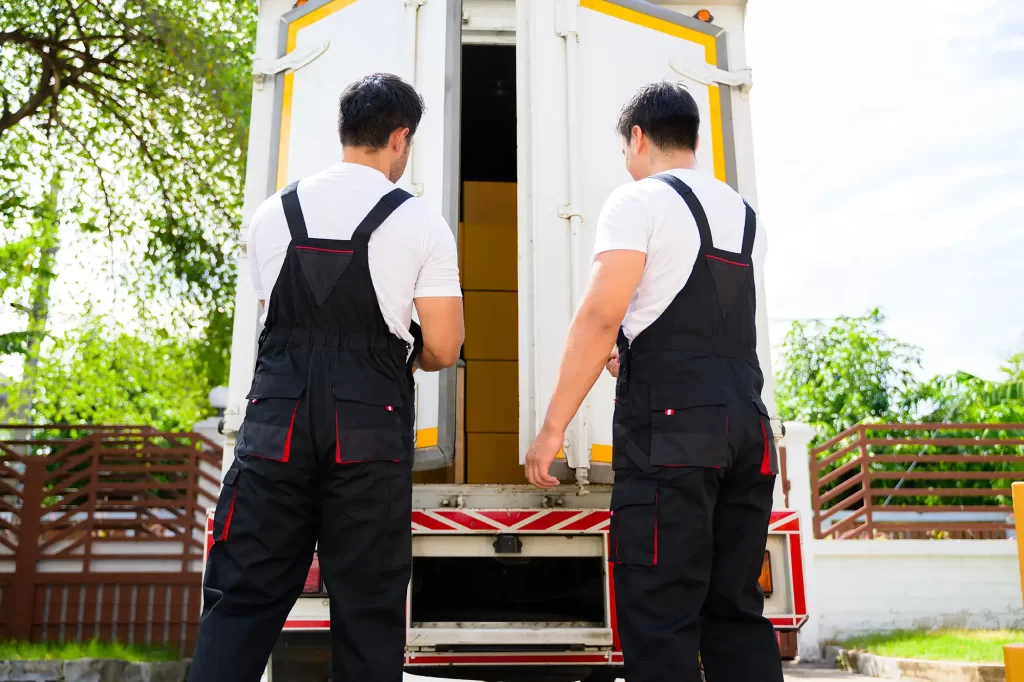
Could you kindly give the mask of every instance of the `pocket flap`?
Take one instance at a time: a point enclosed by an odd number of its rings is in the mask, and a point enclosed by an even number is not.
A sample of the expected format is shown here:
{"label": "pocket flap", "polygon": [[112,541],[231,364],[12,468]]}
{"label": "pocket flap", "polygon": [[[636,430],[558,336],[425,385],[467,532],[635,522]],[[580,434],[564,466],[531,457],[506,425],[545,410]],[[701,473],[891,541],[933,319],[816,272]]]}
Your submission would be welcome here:
{"label": "pocket flap", "polygon": [[306,383],[305,378],[299,378],[292,376],[256,375],[252,387],[246,398],[250,400],[255,399],[279,398],[288,399],[300,399],[305,391]]}
{"label": "pocket flap", "polygon": [[238,475],[238,470],[237,465],[232,465],[232,467],[228,470],[223,479],[223,484],[226,486],[233,486],[236,482]]}
{"label": "pocket flap", "polygon": [[384,381],[370,382],[352,382],[335,382],[333,386],[334,395],[337,400],[361,403],[385,407],[402,407],[403,403],[397,383]]}
{"label": "pocket flap", "polygon": [[657,493],[657,482],[652,480],[634,479],[616,481],[613,487],[611,502],[611,510],[615,511],[628,506],[651,505],[655,504]]}
{"label": "pocket flap", "polygon": [[727,405],[727,400],[723,392],[703,387],[697,387],[684,384],[663,384],[651,386],[651,409],[657,411],[671,409],[685,409],[693,407],[704,406]]}
{"label": "pocket flap", "polygon": [[765,404],[759,396],[753,395],[751,399],[757,408],[760,413],[766,418],[770,418],[768,410]]}

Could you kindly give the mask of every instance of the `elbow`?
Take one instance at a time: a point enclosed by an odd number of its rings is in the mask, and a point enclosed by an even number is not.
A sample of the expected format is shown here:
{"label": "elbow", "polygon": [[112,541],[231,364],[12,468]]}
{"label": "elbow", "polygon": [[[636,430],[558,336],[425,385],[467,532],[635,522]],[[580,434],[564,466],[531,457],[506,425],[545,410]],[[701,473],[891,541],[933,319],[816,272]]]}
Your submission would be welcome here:
{"label": "elbow", "polygon": [[460,358],[461,345],[437,349],[429,349],[424,353],[420,363],[421,368],[427,371],[437,371],[454,366]]}

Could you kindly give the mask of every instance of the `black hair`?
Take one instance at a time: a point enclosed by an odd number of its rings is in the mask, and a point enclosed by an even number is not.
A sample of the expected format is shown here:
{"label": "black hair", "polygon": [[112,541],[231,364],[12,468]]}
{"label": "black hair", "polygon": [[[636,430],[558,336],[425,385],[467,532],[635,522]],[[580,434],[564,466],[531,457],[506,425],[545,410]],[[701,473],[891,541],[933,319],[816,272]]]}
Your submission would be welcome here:
{"label": "black hair", "polygon": [[425,108],[422,99],[413,87],[397,76],[385,73],[373,73],[347,86],[340,96],[338,126],[342,146],[364,147],[376,150],[386,146],[391,135],[397,129],[408,128],[411,136],[415,133]]}
{"label": "black hair", "polygon": [[697,141],[700,119],[699,111],[695,100],[683,85],[666,81],[645,85],[622,107],[616,128],[623,139],[630,140],[633,127],[638,125],[657,147],[667,150],[695,150]]}

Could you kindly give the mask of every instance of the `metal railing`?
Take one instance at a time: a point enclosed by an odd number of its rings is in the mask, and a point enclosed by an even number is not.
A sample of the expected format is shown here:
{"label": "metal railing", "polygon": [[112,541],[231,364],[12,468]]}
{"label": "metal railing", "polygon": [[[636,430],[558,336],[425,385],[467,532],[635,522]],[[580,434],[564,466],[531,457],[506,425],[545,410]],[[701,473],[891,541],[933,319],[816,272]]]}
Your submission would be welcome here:
{"label": "metal railing", "polygon": [[895,539],[942,538],[967,539],[1005,538],[1012,531],[1011,482],[1024,480],[1024,424],[868,424],[852,427],[811,451],[810,466],[815,538],[845,539],[884,538]]}

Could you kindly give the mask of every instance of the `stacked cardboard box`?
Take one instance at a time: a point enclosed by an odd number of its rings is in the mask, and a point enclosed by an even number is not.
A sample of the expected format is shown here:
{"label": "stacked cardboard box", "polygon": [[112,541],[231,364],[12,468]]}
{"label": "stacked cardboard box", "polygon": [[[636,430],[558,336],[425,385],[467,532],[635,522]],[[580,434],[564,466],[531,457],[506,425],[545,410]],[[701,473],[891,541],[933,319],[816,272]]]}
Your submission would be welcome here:
{"label": "stacked cardboard box", "polygon": [[516,185],[512,183],[466,182],[463,186],[463,222],[460,226],[460,266],[464,291],[466,338],[464,353],[466,365],[465,427],[466,431],[466,483],[523,483],[523,471],[519,463],[517,242]]}

